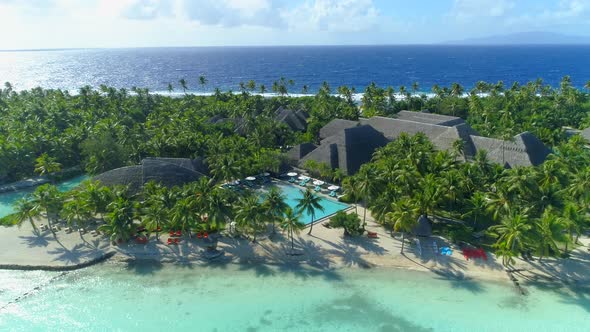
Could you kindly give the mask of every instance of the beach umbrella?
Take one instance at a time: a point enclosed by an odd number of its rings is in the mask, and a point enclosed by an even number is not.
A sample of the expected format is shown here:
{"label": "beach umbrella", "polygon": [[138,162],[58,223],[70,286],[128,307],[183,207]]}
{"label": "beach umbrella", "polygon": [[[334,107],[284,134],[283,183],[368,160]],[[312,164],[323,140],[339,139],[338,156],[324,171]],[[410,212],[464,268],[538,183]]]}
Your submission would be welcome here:
{"label": "beach umbrella", "polygon": [[316,180],[312,183],[317,186],[321,186],[321,185],[325,184],[325,182],[320,180]]}
{"label": "beach umbrella", "polygon": [[261,175],[265,177],[271,176],[270,175],[270,173],[266,172],[265,172]]}
{"label": "beach umbrella", "polygon": [[290,172],[286,174],[289,175],[287,176],[293,177],[298,175],[298,173],[294,172]]}
{"label": "beach umbrella", "polygon": [[250,176],[245,179],[248,181],[252,181],[256,180],[256,178],[252,176]]}
{"label": "beach umbrella", "polygon": [[329,187],[328,186],[328,190],[332,191],[339,190],[340,188],[339,186],[333,185]]}
{"label": "beach umbrella", "polygon": [[311,178],[308,176],[302,175],[297,178],[300,180],[306,180]]}

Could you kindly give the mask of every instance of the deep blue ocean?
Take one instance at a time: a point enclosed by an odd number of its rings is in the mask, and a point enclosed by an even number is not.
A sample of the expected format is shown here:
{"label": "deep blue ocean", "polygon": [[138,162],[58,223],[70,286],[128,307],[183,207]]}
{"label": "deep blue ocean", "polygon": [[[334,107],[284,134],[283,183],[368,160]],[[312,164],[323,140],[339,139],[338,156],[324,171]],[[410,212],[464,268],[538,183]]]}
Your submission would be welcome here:
{"label": "deep blue ocean", "polygon": [[[392,85],[397,88],[401,85],[408,87],[414,82],[418,82],[422,92],[429,92],[434,84],[448,86],[455,81],[468,89],[480,80],[495,82],[503,80],[508,87],[515,81],[522,83],[542,77],[546,83],[556,86],[564,75],[570,75],[576,87],[581,88],[590,78],[590,46],[332,46],[320,47],[240,47],[106,49],[0,52],[0,82],[9,81],[19,90],[40,86],[46,88],[63,88],[73,92],[85,85],[96,87],[103,84],[120,88],[143,87],[155,92],[166,91],[168,83],[173,83],[180,92],[178,81],[182,78],[187,79],[189,90],[196,92],[210,92],[217,88],[237,91],[241,81],[246,82],[251,79],[271,90],[272,82],[282,77],[293,80],[296,84],[290,88],[290,93],[300,93],[303,85],[309,85],[309,92],[315,92],[324,80],[334,87],[342,85],[353,86],[360,91],[373,81],[382,86]],[[209,80],[206,86],[200,86],[197,79],[202,74]]]}

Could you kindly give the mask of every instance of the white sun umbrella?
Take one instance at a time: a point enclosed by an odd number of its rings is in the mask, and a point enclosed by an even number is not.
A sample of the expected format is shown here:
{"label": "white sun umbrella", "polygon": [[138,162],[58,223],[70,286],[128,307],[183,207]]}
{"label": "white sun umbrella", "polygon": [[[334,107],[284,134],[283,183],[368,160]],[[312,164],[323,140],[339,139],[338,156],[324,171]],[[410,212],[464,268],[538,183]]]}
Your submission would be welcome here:
{"label": "white sun umbrella", "polygon": [[334,191],[340,189],[340,187],[335,185],[331,185],[333,186],[328,187],[328,190]]}
{"label": "white sun umbrella", "polygon": [[308,176],[302,175],[297,178],[300,180],[306,180],[311,178]]}
{"label": "white sun umbrella", "polygon": [[252,176],[250,176],[246,178],[246,180],[251,181],[257,180],[256,179],[256,178]]}
{"label": "white sun umbrella", "polygon": [[265,172],[261,175],[265,177],[271,176],[270,175],[270,173],[266,172]]}
{"label": "white sun umbrella", "polygon": [[321,186],[321,185],[325,184],[325,182],[320,180],[316,180],[312,183],[317,186]]}
{"label": "white sun umbrella", "polygon": [[298,175],[298,173],[294,172],[290,172],[286,174],[289,175],[287,176],[293,177]]}

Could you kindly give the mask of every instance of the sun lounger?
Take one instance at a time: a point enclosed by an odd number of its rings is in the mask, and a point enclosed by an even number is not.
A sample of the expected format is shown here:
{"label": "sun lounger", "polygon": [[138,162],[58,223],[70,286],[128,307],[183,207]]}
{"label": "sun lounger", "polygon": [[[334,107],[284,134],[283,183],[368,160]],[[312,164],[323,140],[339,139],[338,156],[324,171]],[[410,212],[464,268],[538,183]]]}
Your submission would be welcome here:
{"label": "sun lounger", "polygon": [[169,236],[173,237],[174,235],[175,237],[175,232],[174,231],[170,231],[169,234]]}
{"label": "sun lounger", "polygon": [[177,245],[179,244],[181,239],[177,238],[174,239],[174,244],[178,244]]}
{"label": "sun lounger", "polygon": [[378,234],[376,232],[372,232],[368,231],[367,234],[368,237],[371,238],[378,238]]}
{"label": "sun lounger", "polygon": [[72,232],[72,229],[68,227],[63,229],[65,230],[64,231],[69,234],[70,233]]}
{"label": "sun lounger", "polygon": [[335,191],[331,191],[329,194],[330,197],[336,197],[337,195]]}
{"label": "sun lounger", "polygon": [[174,239],[170,238],[168,238],[167,243],[169,245],[174,243]]}
{"label": "sun lounger", "polygon": [[178,237],[182,236],[182,232],[179,230],[177,231],[176,232],[176,236]]}
{"label": "sun lounger", "polygon": [[321,187],[319,186],[317,186],[313,189],[317,192],[320,192],[321,191]]}

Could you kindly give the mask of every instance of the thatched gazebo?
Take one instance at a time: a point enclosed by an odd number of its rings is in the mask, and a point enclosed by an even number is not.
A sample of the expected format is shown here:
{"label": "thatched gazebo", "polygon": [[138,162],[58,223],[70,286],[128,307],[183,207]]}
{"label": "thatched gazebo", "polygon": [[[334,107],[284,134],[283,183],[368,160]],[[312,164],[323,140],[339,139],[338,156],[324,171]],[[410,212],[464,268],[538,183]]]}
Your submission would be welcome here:
{"label": "thatched gazebo", "polygon": [[430,221],[425,215],[421,215],[418,219],[417,223],[414,227],[411,232],[414,236],[421,237],[430,237],[432,234],[432,226]]}
{"label": "thatched gazebo", "polygon": [[193,160],[186,158],[147,158],[142,161],[141,165],[118,168],[95,176],[94,179],[98,181],[103,185],[107,186],[124,185],[129,187],[130,192],[135,193],[140,192],[144,185],[149,182],[153,181],[167,187],[179,186],[196,181],[205,175],[206,170],[202,160],[198,159]]}

